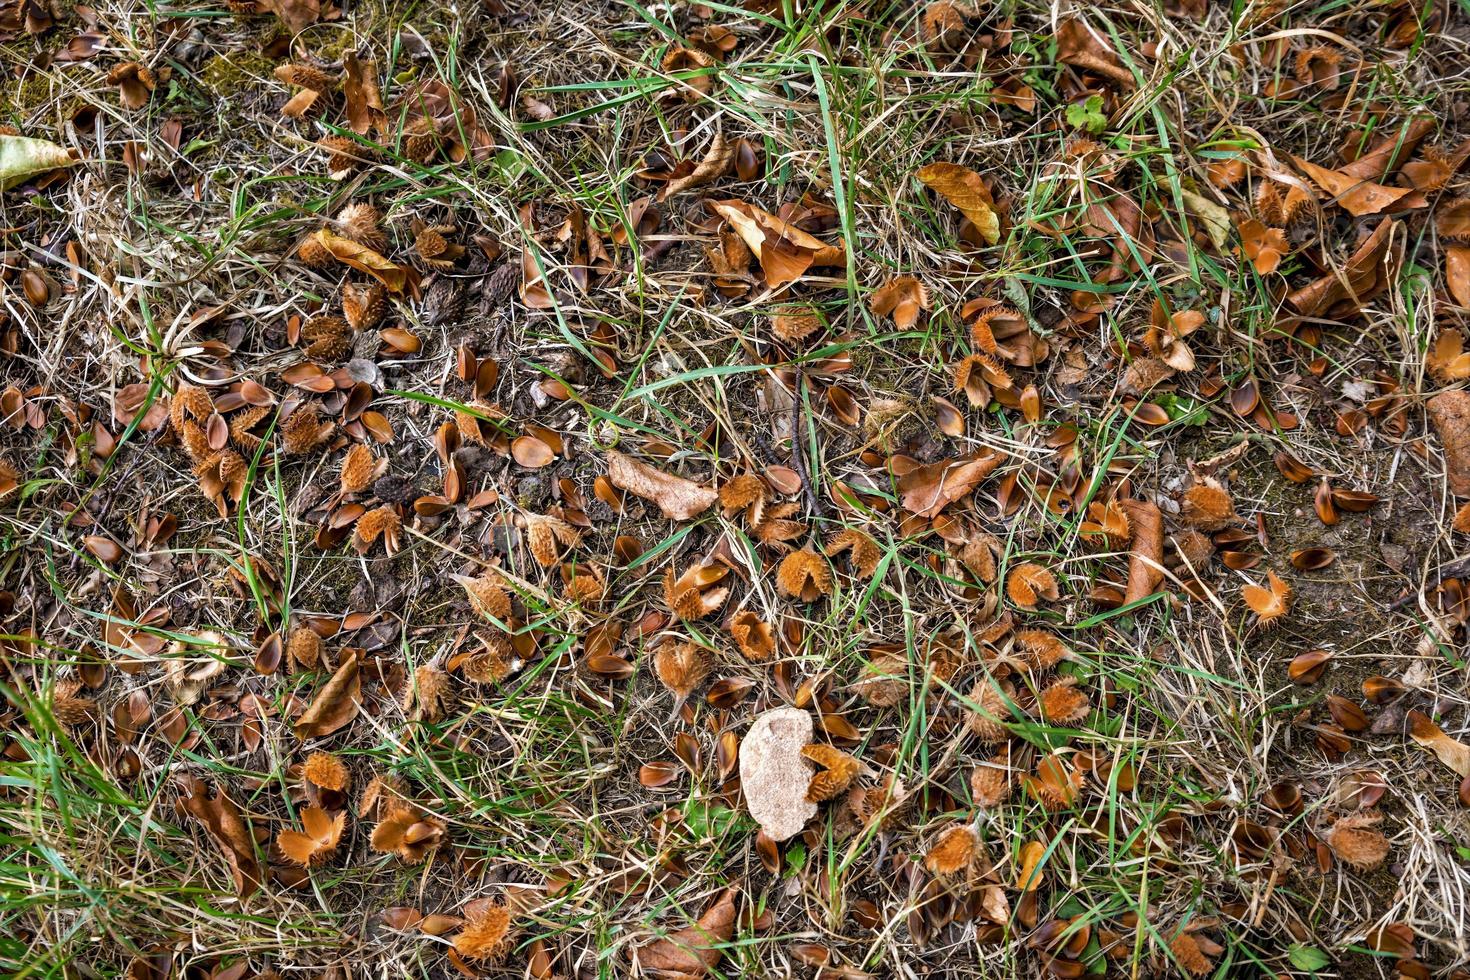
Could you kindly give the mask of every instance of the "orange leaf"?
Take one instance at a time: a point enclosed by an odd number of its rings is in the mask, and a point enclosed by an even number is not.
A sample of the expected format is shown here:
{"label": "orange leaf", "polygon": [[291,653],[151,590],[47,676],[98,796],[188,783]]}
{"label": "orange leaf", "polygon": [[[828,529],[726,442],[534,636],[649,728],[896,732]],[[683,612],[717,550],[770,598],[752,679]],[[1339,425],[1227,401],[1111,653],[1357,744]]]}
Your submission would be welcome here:
{"label": "orange leaf", "polygon": [[1393,188],[1318,166],[1298,157],[1291,158],[1321,189],[1332,195],[1336,202],[1355,217],[1377,214],[1413,191],[1408,188]]}
{"label": "orange leaf", "polygon": [[396,293],[402,292],[407,282],[408,270],[392,262],[373,249],[324,228],[318,231],[315,236],[316,241],[336,259],[352,268],[372,276],[379,281],[390,291]]}
{"label": "orange leaf", "polygon": [[350,655],[344,657],[342,664],[307,709],[296,721],[294,728],[296,736],[301,739],[325,736],[345,726],[355,717],[361,695],[358,658]]}

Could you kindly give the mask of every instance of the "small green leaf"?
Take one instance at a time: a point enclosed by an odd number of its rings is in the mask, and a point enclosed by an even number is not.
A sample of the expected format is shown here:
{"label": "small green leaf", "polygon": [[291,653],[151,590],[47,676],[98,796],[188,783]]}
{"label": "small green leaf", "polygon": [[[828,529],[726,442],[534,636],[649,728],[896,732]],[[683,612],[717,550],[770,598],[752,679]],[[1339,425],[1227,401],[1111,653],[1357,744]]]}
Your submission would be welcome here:
{"label": "small green leaf", "polygon": [[1330,956],[1318,948],[1293,944],[1288,951],[1288,959],[1296,969],[1307,971],[1314,973],[1329,966],[1331,962]]}
{"label": "small green leaf", "polygon": [[41,174],[77,163],[78,159],[66,148],[48,141],[18,136],[0,135],[0,190],[7,190]]}

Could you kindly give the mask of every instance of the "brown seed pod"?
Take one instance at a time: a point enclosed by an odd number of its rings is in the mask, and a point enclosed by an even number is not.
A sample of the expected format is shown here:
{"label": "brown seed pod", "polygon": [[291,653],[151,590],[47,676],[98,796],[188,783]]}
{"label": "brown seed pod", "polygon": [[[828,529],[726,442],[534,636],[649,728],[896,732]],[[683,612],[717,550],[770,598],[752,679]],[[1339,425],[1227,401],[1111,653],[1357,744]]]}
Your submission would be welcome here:
{"label": "brown seed pod", "polygon": [[1209,532],[1221,530],[1238,520],[1231,497],[1224,487],[1214,480],[1195,484],[1185,493],[1181,503],[1180,517],[1187,524],[1199,530]]}
{"label": "brown seed pod", "polygon": [[1007,575],[1006,586],[1007,594],[1014,604],[1024,609],[1034,609],[1041,601],[1056,601],[1061,597],[1056,577],[1047,569],[1035,563],[1027,562],[1014,566]]}
{"label": "brown seed pod", "polygon": [[997,688],[993,682],[984,677],[974,683],[967,698],[976,707],[966,707],[965,720],[966,727],[986,742],[1000,742],[1009,738],[1010,732],[1006,724],[1013,718],[1007,695]]}
{"label": "brown seed pod", "polygon": [[978,836],[969,824],[953,825],[943,831],[924,856],[924,866],[930,873],[943,876],[953,875],[967,870],[972,866],[980,852]]}
{"label": "brown seed pod", "polygon": [[301,338],[308,342],[305,350],[310,357],[326,360],[337,360],[347,353],[351,345],[352,330],[346,320],[341,317],[333,315],[321,315],[310,318],[301,328]]}
{"label": "brown seed pod", "polygon": [[381,321],[387,310],[386,290],[379,284],[346,283],[342,286],[340,299],[344,317],[354,331],[369,330]]}
{"label": "brown seed pod", "polygon": [[354,443],[349,449],[342,462],[340,485],[343,494],[358,493],[368,488],[387,467],[387,459],[379,460],[365,444]]}
{"label": "brown seed pod", "polygon": [[654,662],[655,672],[659,680],[675,697],[674,704],[670,715],[671,719],[675,717],[691,693],[709,674],[709,662],[703,649],[693,643],[671,642],[662,645],[655,651]]}
{"label": "brown seed pod", "polygon": [[857,759],[830,746],[815,742],[802,748],[801,755],[822,767],[822,771],[815,773],[810,780],[805,798],[808,802],[817,803],[833,799],[848,788],[861,768]]}
{"label": "brown seed pod", "polygon": [[281,426],[281,435],[285,450],[289,454],[298,455],[306,453],[320,445],[330,437],[335,428],[335,423],[320,421],[315,403],[307,402],[298,407]]}
{"label": "brown seed pod", "polygon": [[340,235],[376,251],[381,251],[387,246],[387,238],[381,227],[381,214],[376,207],[365,203],[354,203],[346,206],[338,213],[334,221],[330,223],[331,229]]}
{"label": "brown seed pod", "polygon": [[1289,679],[1294,683],[1305,685],[1315,684],[1322,677],[1333,655],[1325,650],[1313,650],[1297,655],[1290,663],[1287,670]]}

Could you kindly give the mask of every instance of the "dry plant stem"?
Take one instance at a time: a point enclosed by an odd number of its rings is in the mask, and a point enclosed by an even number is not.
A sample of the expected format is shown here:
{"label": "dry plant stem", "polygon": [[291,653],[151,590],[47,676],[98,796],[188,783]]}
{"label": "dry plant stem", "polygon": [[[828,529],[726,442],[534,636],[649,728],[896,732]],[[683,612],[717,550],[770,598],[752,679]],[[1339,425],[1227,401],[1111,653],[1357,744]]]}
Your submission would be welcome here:
{"label": "dry plant stem", "polygon": [[798,366],[795,370],[794,396],[791,413],[792,445],[792,456],[793,466],[800,480],[809,513],[815,517],[823,517],[824,509],[808,471],[807,455],[804,446],[807,428],[804,422],[805,415],[803,407],[807,391],[803,370]]}

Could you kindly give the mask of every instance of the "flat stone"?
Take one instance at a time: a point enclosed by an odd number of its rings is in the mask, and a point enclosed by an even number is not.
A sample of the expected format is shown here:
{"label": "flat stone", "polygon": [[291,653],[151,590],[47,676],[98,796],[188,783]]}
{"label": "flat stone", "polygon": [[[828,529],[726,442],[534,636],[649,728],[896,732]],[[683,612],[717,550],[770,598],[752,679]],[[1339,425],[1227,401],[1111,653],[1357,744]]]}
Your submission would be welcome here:
{"label": "flat stone", "polygon": [[805,795],[815,767],[801,755],[801,749],[812,741],[813,723],[810,713],[794,707],[772,709],[757,717],[741,744],[739,752],[741,786],[749,811],[768,837],[777,842],[783,841],[797,834],[818,811],[817,805],[806,801]]}

